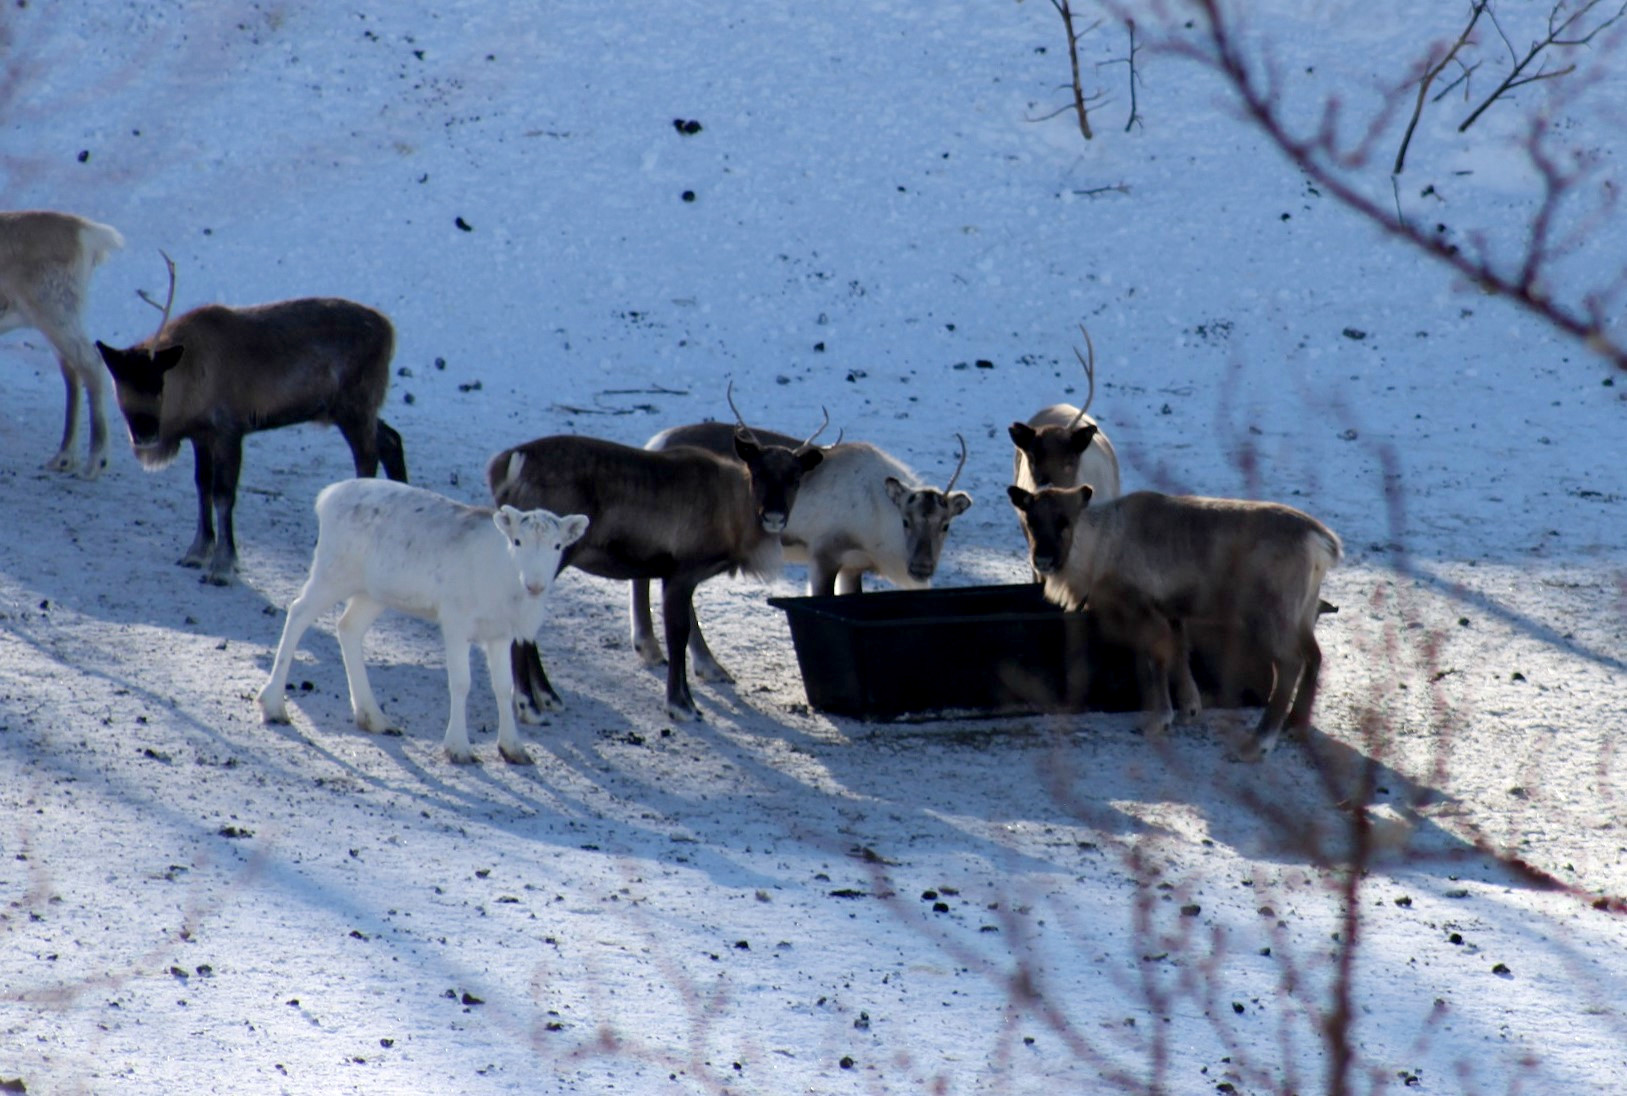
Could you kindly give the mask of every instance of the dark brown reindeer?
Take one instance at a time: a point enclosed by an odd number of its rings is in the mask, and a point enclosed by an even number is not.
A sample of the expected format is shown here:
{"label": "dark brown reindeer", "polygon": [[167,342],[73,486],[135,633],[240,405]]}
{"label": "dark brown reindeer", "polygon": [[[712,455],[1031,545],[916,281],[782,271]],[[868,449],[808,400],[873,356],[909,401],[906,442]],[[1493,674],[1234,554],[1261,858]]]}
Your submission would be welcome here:
{"label": "dark brown reindeer", "polygon": [[1081,606],[1087,596],[1106,637],[1126,643],[1136,654],[1147,731],[1166,731],[1174,717],[1169,688],[1173,677],[1182,712],[1196,716],[1202,705],[1190,668],[1189,622],[1223,638],[1222,683],[1262,656],[1270,661],[1272,687],[1255,734],[1237,753],[1244,760],[1260,760],[1272,748],[1286,723],[1299,731],[1308,728],[1319,679],[1321,652],[1314,635],[1323,578],[1341,557],[1340,539],[1321,522],[1294,508],[1274,503],[1135,492],[1087,509],[1091,487],[1046,488],[1034,493],[1012,484],[1007,490],[1029,542],[1031,566],[1044,580],[1046,598],[1072,610]]}
{"label": "dark brown reindeer", "polygon": [[[734,459],[691,447],[652,451],[589,437],[559,435],[541,438],[496,454],[488,464],[487,479],[496,504],[586,515],[591,520],[586,535],[567,549],[563,563],[602,577],[624,580],[661,579],[665,641],[672,654],[667,667],[666,705],[669,717],[679,722],[699,718],[688,683],[686,652],[694,625],[693,593],[699,584],[719,574],[745,572],[767,578],[781,568],[780,535],[790,515],[804,475],[819,465],[824,455],[818,448],[763,445],[743,426],[733,438]],[[563,706],[545,674],[535,642],[516,642],[514,653],[515,700],[521,719],[536,723],[542,711]],[[723,672],[705,648],[695,656],[697,675],[709,680]]]}
{"label": "dark brown reindeer", "polygon": [[126,351],[96,344],[113,377],[136,457],[149,471],[165,467],[175,458],[184,439],[193,443],[199,522],[194,540],[179,564],[204,569],[203,582],[226,586],[234,579],[237,561],[233,517],[244,435],[308,421],[338,426],[351,450],[357,477],[373,477],[382,463],[389,479],[407,481],[402,438],[377,415],[385,397],[394,345],[394,330],[385,315],[353,302],[334,298],[306,298],[241,308],[207,304],[170,321],[175,286],[174,267],[166,255],[171,281],[157,332]]}

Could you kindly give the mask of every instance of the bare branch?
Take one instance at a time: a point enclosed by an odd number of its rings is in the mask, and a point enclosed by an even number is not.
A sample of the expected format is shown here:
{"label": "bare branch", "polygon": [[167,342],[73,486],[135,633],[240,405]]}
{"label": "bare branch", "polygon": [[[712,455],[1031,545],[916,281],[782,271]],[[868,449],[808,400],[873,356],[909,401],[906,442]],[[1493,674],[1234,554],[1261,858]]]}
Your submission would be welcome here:
{"label": "bare branch", "polygon": [[1435,64],[1426,66],[1424,73],[1418,83],[1418,89],[1412,113],[1395,159],[1391,174],[1398,175],[1403,171],[1406,153],[1421,115],[1430,86],[1452,61],[1467,42],[1481,15],[1487,10],[1490,0],[1475,0],[1469,20],[1455,42]]}
{"label": "bare branch", "polygon": [[[1079,34],[1076,30],[1069,0],[1051,0],[1052,5],[1061,16],[1065,28],[1072,79],[1073,105],[1082,135],[1087,141],[1093,138],[1086,105],[1087,101],[1082,89],[1078,52]],[[1099,22],[1086,29],[1085,34],[1099,26]]]}
{"label": "bare branch", "polygon": [[[1465,132],[1498,99],[1516,88],[1542,80],[1558,78],[1575,71],[1575,64],[1551,71],[1546,69],[1546,58],[1541,56],[1551,47],[1572,48],[1589,45],[1596,36],[1627,15],[1627,0],[1620,5],[1617,10],[1589,30],[1567,37],[1579,23],[1599,6],[1604,0],[1589,0],[1567,16],[1560,18],[1560,14],[1565,5],[1564,0],[1559,0],[1548,16],[1548,35],[1532,44],[1523,58],[1515,57],[1513,67],[1500,84],[1459,124],[1458,131]],[[1537,72],[1526,75],[1528,65],[1542,57],[1542,67]],[[1507,35],[1502,35],[1513,57],[1514,51]]]}
{"label": "bare branch", "polygon": [[[1545,195],[1534,228],[1542,232],[1530,245],[1538,252],[1533,265],[1530,254],[1517,272],[1502,270],[1482,245],[1472,252],[1399,219],[1352,184],[1337,170],[1351,161],[1337,146],[1327,119],[1312,137],[1290,132],[1271,83],[1245,59],[1229,21],[1217,0],[1193,0],[1204,25],[1206,49],[1175,44],[1171,49],[1210,65],[1231,84],[1245,115],[1319,188],[1388,234],[1437,259],[1489,293],[1510,299],[1554,328],[1574,338],[1622,370],[1627,371],[1627,345],[1608,331],[1608,318],[1595,300],[1578,308],[1550,298],[1539,285],[1540,267],[1555,256],[1546,239],[1547,225],[1570,186],[1557,179]],[[1526,144],[1535,162],[1540,157],[1540,130]]]}

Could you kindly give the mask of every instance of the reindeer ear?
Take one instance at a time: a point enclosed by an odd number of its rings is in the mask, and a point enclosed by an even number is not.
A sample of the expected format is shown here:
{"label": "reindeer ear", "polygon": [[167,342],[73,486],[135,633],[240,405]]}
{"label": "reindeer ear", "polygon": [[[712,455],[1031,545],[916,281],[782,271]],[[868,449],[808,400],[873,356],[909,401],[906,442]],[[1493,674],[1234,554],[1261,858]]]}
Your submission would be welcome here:
{"label": "reindeer ear", "polygon": [[800,450],[796,454],[799,465],[804,473],[810,472],[821,464],[824,458],[824,452],[815,446],[808,446]]}
{"label": "reindeer ear", "polygon": [[180,344],[155,352],[152,358],[154,370],[160,375],[167,372],[179,364],[185,354],[185,347]]}
{"label": "reindeer ear", "polygon": [[1088,484],[1082,484],[1070,490],[1078,496],[1078,505],[1081,510],[1087,506],[1094,493],[1094,488]]}
{"label": "reindeer ear", "polygon": [[902,482],[895,477],[889,476],[884,480],[884,486],[889,498],[895,506],[900,505],[908,490]]}
{"label": "reindeer ear", "polygon": [[1026,450],[1032,446],[1036,437],[1036,431],[1026,423],[1018,422],[1013,422],[1007,430],[1012,440],[1017,447]]}
{"label": "reindeer ear", "polygon": [[957,491],[949,495],[947,499],[948,507],[951,517],[957,517],[965,512],[973,504],[973,498],[968,493]]}
{"label": "reindeer ear", "polygon": [[580,514],[571,514],[560,519],[560,530],[563,541],[567,545],[575,543],[587,532],[590,522],[589,516]]}
{"label": "reindeer ear", "polygon": [[1070,447],[1074,453],[1083,453],[1090,445],[1097,435],[1099,428],[1096,424],[1090,424],[1074,430],[1070,438]]}
{"label": "reindeer ear", "polygon": [[1007,487],[1007,494],[1013,506],[1022,511],[1026,511],[1034,501],[1034,494],[1019,486],[1014,484]]}
{"label": "reindeer ear", "polygon": [[513,539],[516,527],[522,517],[522,512],[509,505],[503,505],[494,512],[492,516],[495,527],[508,538]]}
{"label": "reindeer ear", "polygon": [[736,455],[749,464],[761,455],[761,447],[741,430],[737,428],[733,436],[733,445]]}

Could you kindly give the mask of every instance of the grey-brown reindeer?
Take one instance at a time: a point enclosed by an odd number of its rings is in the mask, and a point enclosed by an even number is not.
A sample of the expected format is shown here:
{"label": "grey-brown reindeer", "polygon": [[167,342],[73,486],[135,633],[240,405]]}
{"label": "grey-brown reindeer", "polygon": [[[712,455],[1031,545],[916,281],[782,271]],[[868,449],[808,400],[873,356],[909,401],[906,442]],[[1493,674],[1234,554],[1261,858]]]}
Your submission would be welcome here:
{"label": "grey-brown reindeer", "polygon": [[[796,447],[764,444],[743,427],[733,438],[733,459],[692,447],[652,451],[595,438],[570,435],[547,436],[497,453],[488,463],[487,480],[497,505],[585,515],[591,520],[586,534],[566,550],[564,564],[608,579],[661,579],[664,632],[669,653],[665,709],[675,722],[700,718],[688,683],[686,651],[694,624],[693,593],[699,584],[719,574],[741,571],[765,578],[781,570],[780,535],[791,513],[804,476],[822,462],[823,452],[807,444]],[[517,642],[512,656],[516,705],[522,721],[538,722],[541,712],[563,706],[548,680],[534,642]],[[704,661],[697,658],[697,675],[706,678],[717,664],[708,651]]]}
{"label": "grey-brown reindeer", "polygon": [[[0,212],[0,332],[29,327],[40,332],[54,349],[66,389],[66,408],[61,446],[45,466],[57,471],[79,471],[86,478],[94,478],[108,466],[108,434],[104,392],[105,373],[84,330],[83,315],[91,273],[109,254],[125,246],[118,230],[72,214],[46,210]],[[86,464],[78,466],[75,454],[82,389],[89,406],[91,430]]]}
{"label": "grey-brown reindeer", "polygon": [[1034,571],[1042,577],[1047,599],[1073,610],[1087,599],[1106,636],[1125,643],[1135,652],[1147,731],[1160,734],[1172,724],[1171,678],[1183,713],[1195,717],[1202,705],[1190,668],[1188,623],[1201,623],[1208,634],[1222,636],[1222,686],[1261,656],[1270,661],[1273,685],[1253,737],[1237,750],[1241,760],[1259,761],[1273,748],[1285,724],[1301,731],[1309,726],[1323,657],[1313,632],[1320,608],[1320,583],[1343,554],[1339,538],[1321,522],[1294,508],[1276,503],[1135,492],[1094,506],[1089,485],[1028,491],[1013,484],[1007,492],[1021,519]]}
{"label": "grey-brown reindeer", "polygon": [[[805,477],[781,537],[786,562],[807,564],[809,595],[858,593],[864,573],[873,572],[902,588],[923,588],[931,583],[952,521],[972,506],[972,496],[954,488],[966,461],[965,439],[961,438],[960,462],[943,490],[928,485],[900,461],[872,444],[840,441],[823,449],[824,460]],[[693,446],[728,456],[735,435],[745,425],[730,400],[738,426],[722,422],[696,423],[664,430],[645,443],[648,450],[666,450],[679,446]],[[631,582],[630,621],[633,646],[647,664],[656,665],[665,659],[653,629],[648,579]],[[689,653],[697,668],[715,679],[728,680],[727,672],[712,657],[697,619],[691,632]],[[759,442],[793,448],[810,444],[786,435],[754,428]]]}
{"label": "grey-brown reindeer", "polygon": [[388,385],[395,333],[387,317],[371,308],[340,298],[302,298],[242,308],[213,304],[196,308],[170,321],[175,289],[174,263],[165,255],[170,287],[157,331],[143,342],[124,350],[96,344],[111,373],[137,460],[150,471],[163,468],[176,458],[182,441],[192,442],[198,507],[197,533],[179,564],[204,569],[203,582],[226,586],[236,577],[237,561],[233,516],[245,434],[306,422],[336,425],[349,445],[357,477],[374,477],[381,462],[389,478],[405,483],[407,474],[401,437],[378,416]]}
{"label": "grey-brown reindeer", "polygon": [[1089,354],[1088,358],[1074,348],[1075,355],[1085,369],[1089,392],[1082,408],[1064,402],[1047,406],[1023,422],[1013,422],[1008,431],[1014,445],[1013,482],[1028,491],[1050,486],[1069,487],[1089,483],[1098,502],[1119,497],[1120,475],[1116,451],[1097,421],[1088,414],[1095,392],[1095,353],[1088,331],[1080,326]]}

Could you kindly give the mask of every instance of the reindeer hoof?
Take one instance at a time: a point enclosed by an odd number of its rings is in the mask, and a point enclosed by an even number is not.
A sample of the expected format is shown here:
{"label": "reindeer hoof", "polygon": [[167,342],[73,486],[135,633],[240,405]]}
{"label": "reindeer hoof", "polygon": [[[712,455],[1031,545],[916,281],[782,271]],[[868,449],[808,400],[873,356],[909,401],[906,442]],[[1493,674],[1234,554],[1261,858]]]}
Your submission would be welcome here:
{"label": "reindeer hoof", "polygon": [[479,761],[470,747],[456,748],[448,746],[444,748],[448,759],[451,763],[462,765],[474,764]]}
{"label": "reindeer hoof", "polygon": [[44,463],[45,470],[59,472],[72,472],[75,468],[75,463],[72,455],[64,451],[57,454]]}
{"label": "reindeer hoof", "polygon": [[520,766],[528,766],[536,764],[533,758],[522,746],[517,745],[512,747],[506,746],[500,743],[498,749],[503,760],[509,764]]}
{"label": "reindeer hoof", "polygon": [[386,734],[391,731],[387,718],[379,709],[371,711],[361,711],[354,713],[354,721],[358,728],[369,733]]}
{"label": "reindeer hoof", "polygon": [[261,713],[263,722],[285,724],[290,722],[285,703],[281,696],[272,696],[263,691],[256,697]]}
{"label": "reindeer hoof", "polygon": [[697,662],[694,667],[695,675],[698,679],[710,683],[716,683],[733,684],[735,680],[729,672],[719,664],[715,663],[705,664]]}
{"label": "reindeer hoof", "polygon": [[693,703],[685,704],[669,701],[667,705],[667,712],[669,719],[676,723],[683,723],[701,721],[701,715]]}
{"label": "reindeer hoof", "polygon": [[519,721],[531,725],[545,723],[545,713],[561,711],[565,707],[561,698],[551,691],[534,697],[516,693],[514,703],[516,716]]}
{"label": "reindeer hoof", "polygon": [[1168,733],[1173,723],[1173,712],[1152,712],[1145,715],[1141,722],[1141,728],[1144,734],[1149,737],[1162,737]]}

